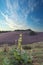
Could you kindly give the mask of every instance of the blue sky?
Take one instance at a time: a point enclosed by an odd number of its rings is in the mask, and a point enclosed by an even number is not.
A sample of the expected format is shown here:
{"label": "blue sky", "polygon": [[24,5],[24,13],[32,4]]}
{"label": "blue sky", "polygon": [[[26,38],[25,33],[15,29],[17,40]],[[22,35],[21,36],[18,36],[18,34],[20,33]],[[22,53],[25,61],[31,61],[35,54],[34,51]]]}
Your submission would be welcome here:
{"label": "blue sky", "polygon": [[1,32],[3,29],[4,31],[8,30],[12,30],[12,31],[16,29],[31,29],[37,31],[41,31],[42,33],[43,29],[43,0],[0,0],[0,28]]}

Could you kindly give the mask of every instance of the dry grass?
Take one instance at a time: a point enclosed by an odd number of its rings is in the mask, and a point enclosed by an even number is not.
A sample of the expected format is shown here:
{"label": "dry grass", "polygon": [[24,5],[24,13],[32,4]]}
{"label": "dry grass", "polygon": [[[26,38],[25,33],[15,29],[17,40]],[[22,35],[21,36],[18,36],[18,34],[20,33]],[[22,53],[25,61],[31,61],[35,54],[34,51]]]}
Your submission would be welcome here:
{"label": "dry grass", "polygon": [[[25,46],[30,46],[32,49],[31,48],[32,52],[33,60],[33,65],[43,65],[43,42],[36,42],[38,43],[29,44]],[[10,46],[8,46],[9,50],[11,50],[17,47],[14,45]],[[2,65],[3,54],[2,56],[0,53],[0,65]],[[0,52],[4,51],[3,50],[3,46],[1,47],[0,48]],[[29,49],[25,51],[27,51],[29,54],[30,50],[30,49]],[[22,45],[24,46],[26,45]]]}

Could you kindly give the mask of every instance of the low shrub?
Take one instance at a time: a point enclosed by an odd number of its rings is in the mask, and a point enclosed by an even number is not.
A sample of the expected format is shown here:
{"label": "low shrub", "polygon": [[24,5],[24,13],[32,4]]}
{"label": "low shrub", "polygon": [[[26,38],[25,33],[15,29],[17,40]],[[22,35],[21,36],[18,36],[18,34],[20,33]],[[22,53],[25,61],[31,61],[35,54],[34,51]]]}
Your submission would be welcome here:
{"label": "low shrub", "polygon": [[[19,49],[15,49],[14,51],[12,50],[12,51],[10,51],[10,53],[7,54],[5,57],[3,61],[3,65],[29,65],[29,64],[32,64],[32,58],[23,50],[21,51]],[[12,52],[13,52],[13,53]],[[12,54],[11,54],[12,53]]]}

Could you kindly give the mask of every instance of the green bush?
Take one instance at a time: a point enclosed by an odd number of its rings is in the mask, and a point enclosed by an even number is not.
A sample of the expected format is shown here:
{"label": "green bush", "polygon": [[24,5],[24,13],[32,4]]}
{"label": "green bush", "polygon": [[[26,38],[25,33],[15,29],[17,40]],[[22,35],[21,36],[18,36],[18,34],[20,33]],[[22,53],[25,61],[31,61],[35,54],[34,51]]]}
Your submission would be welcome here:
{"label": "green bush", "polygon": [[8,54],[8,56],[7,54],[3,61],[3,65],[27,65],[28,63],[28,65],[32,63],[32,58],[23,50],[20,51],[21,50],[17,49],[10,51]]}

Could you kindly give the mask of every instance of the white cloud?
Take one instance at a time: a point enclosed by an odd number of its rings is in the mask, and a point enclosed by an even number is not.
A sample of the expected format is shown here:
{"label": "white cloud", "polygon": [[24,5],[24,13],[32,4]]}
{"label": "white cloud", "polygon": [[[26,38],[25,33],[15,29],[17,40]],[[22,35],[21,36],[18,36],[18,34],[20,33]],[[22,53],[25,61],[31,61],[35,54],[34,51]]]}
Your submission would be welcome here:
{"label": "white cloud", "polygon": [[35,24],[37,24],[35,23],[40,24],[40,21],[43,21],[42,19],[36,18],[32,16],[31,15],[31,19]]}
{"label": "white cloud", "polygon": [[6,0],[6,5],[9,12],[10,13],[14,12],[13,11],[13,8],[10,2],[10,0]]}
{"label": "white cloud", "polygon": [[9,19],[8,15],[5,15],[5,14],[1,12],[1,13],[4,18],[5,25],[6,23],[10,28],[11,30],[20,29],[26,29],[27,27],[28,26],[24,23],[25,24],[21,23],[17,23],[10,18]]}
{"label": "white cloud", "polygon": [[37,8],[38,2],[35,1],[37,0],[29,0],[28,2],[28,6],[30,11],[31,12],[35,11],[33,10]]}
{"label": "white cloud", "polygon": [[[20,0],[22,5],[22,7],[20,7],[19,2],[19,0],[14,0],[13,4],[12,5],[10,0],[6,0],[7,11],[6,9],[7,14],[6,12],[5,14],[1,12],[1,13],[4,18],[5,22],[10,28],[10,29],[14,30],[15,29],[24,29],[28,28],[26,21],[27,23],[27,16],[31,13],[29,12],[33,12],[35,7],[37,6],[37,3],[34,3],[34,1],[30,2],[32,1],[29,0],[26,7],[24,9],[23,3],[24,5],[26,0]],[[21,10],[20,15],[18,13],[19,10]]]}
{"label": "white cloud", "polygon": [[[25,21],[27,19],[27,17],[30,13],[34,11],[34,9],[36,8],[38,3],[35,2],[35,0],[30,0],[27,3],[26,7],[24,8],[24,5],[26,2],[25,2],[26,0],[20,0],[20,4],[19,4],[19,0],[15,0],[13,1],[13,4],[11,4],[10,0],[6,0],[6,5],[7,5],[7,8],[10,12],[9,12],[11,15],[12,18],[17,20],[19,19],[19,16],[17,12],[18,10],[21,10],[21,12],[20,13],[23,15],[20,15],[21,16],[21,18],[24,18]],[[21,6],[20,5],[21,4]],[[22,13],[21,13],[22,12]]]}
{"label": "white cloud", "polygon": [[[22,17],[25,18],[26,21],[27,17],[27,15],[28,17],[30,13],[31,13],[37,8],[38,2],[35,2],[35,0],[28,0],[28,3],[27,0],[19,0],[21,1],[20,4],[21,2],[21,7],[20,8],[22,12]],[[27,4],[24,8],[25,3],[27,3]]]}
{"label": "white cloud", "polygon": [[9,15],[5,15],[5,14],[1,12],[1,13],[5,20],[5,22],[10,28],[14,29],[14,22],[7,16]]}
{"label": "white cloud", "polygon": [[[11,10],[10,14],[9,18],[10,17],[11,20],[12,18],[13,22],[17,24],[18,28],[24,28],[22,27],[27,26],[26,24],[26,20],[25,15],[27,17],[23,11],[23,15],[19,15],[17,12],[20,8],[18,0],[14,0],[13,4],[11,4],[10,0],[6,0],[7,8],[10,12]],[[24,26],[23,24],[24,21]],[[10,4],[9,5],[9,3],[10,3]]]}

